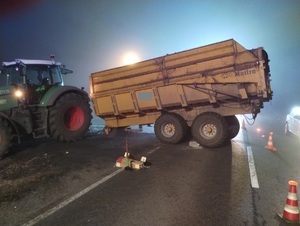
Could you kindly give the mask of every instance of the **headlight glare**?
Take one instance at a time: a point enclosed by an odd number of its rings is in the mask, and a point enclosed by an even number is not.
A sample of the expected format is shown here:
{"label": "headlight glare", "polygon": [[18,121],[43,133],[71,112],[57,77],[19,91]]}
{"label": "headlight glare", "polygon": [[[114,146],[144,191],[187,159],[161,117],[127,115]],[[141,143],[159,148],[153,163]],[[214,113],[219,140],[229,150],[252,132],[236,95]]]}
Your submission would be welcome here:
{"label": "headlight glare", "polygon": [[23,91],[19,90],[16,90],[15,92],[15,96],[18,98],[22,98],[24,95]]}

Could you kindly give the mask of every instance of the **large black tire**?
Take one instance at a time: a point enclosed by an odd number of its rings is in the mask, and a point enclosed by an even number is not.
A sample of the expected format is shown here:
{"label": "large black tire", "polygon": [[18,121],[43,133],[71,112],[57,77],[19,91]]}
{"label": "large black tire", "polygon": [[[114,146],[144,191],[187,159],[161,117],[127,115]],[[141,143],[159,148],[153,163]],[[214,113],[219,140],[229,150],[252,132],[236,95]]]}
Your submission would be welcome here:
{"label": "large black tire", "polygon": [[67,93],[58,99],[53,107],[51,107],[49,115],[49,128],[51,137],[56,140],[62,142],[71,142],[82,139],[90,127],[92,118],[90,106],[88,102],[85,97],[79,94],[73,93]]}
{"label": "large black tire", "polygon": [[226,119],[229,129],[229,139],[231,139],[235,137],[239,132],[240,128],[240,124],[239,121],[236,116],[228,116],[224,118]]}
{"label": "large black tire", "polygon": [[194,120],[192,126],[192,134],[195,140],[201,145],[205,147],[212,148],[220,147],[221,146],[226,142],[229,140],[229,127],[227,122],[224,117],[216,113],[211,112],[207,112],[200,115],[195,119]]}
{"label": "large black tire", "polygon": [[4,154],[8,152],[8,149],[11,143],[12,136],[11,134],[12,130],[10,126],[8,125],[7,121],[0,119],[0,159],[2,159],[4,155]]}
{"label": "large black tire", "polygon": [[154,129],[157,139],[164,143],[174,144],[178,143],[183,140],[184,136],[185,137],[188,132],[188,126],[184,119],[179,115],[171,113],[172,114],[164,114],[159,117],[156,121],[154,125]]}

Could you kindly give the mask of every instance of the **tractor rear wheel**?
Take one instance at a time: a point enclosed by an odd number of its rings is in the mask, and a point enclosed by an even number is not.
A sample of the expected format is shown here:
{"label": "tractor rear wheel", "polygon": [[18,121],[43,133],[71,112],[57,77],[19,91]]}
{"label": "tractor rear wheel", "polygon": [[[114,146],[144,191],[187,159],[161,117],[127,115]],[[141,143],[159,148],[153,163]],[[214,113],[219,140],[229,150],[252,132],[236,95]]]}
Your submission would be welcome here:
{"label": "tractor rear wheel", "polygon": [[11,134],[12,130],[10,126],[8,125],[7,121],[0,119],[0,159],[2,159],[4,154],[7,153],[9,147],[11,143],[12,136]]}
{"label": "tractor rear wheel", "polygon": [[92,118],[90,106],[88,102],[85,97],[79,94],[73,93],[67,93],[59,98],[54,106],[50,109],[49,118],[49,127],[50,133],[53,139],[62,142],[72,142],[83,138],[88,129],[91,124],[91,120]]}

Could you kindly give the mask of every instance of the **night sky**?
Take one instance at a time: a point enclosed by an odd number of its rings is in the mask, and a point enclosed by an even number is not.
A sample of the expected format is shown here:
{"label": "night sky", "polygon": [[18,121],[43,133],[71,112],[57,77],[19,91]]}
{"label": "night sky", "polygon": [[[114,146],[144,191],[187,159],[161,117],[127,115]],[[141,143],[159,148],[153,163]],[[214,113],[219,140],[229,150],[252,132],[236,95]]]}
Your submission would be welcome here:
{"label": "night sky", "polygon": [[0,5],[0,61],[10,61],[17,58],[38,59],[49,59],[50,54],[56,54],[56,60],[61,62],[74,71],[71,75],[65,77],[65,84],[85,87],[89,92],[89,75],[93,72],[123,65],[124,55],[129,51],[138,53],[140,61],[233,38],[248,49],[263,47],[269,54],[274,96],[272,102],[265,104],[265,111],[286,113],[296,104],[300,105],[300,0],[254,0],[250,1],[242,0],[213,0],[209,1],[191,0],[42,0],[24,0],[23,4],[14,4],[15,0],[1,0]]}

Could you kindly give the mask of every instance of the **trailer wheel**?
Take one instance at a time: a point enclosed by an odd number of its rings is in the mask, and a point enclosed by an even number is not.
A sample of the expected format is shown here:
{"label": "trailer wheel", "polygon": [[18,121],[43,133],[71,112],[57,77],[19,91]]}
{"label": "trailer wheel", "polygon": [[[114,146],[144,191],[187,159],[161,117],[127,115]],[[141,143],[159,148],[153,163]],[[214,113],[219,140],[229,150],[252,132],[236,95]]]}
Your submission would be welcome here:
{"label": "trailer wheel", "polygon": [[162,114],[156,121],[154,127],[154,129],[156,136],[161,142],[173,144],[179,143],[186,135],[188,131],[188,127],[187,124],[184,119],[180,116],[176,114]]}
{"label": "trailer wheel", "polygon": [[228,141],[229,135],[229,128],[227,122],[224,117],[216,113],[210,112],[206,113],[204,113],[200,115],[195,119],[194,120],[192,126],[192,134],[195,140],[203,146],[205,147],[212,148],[219,147]]}
{"label": "trailer wheel", "polygon": [[4,154],[8,152],[8,149],[11,143],[12,136],[11,134],[12,130],[11,128],[5,120],[0,119],[0,159],[2,159]]}
{"label": "trailer wheel", "polygon": [[231,139],[235,137],[239,132],[240,128],[240,124],[239,121],[236,116],[229,116],[225,117],[225,118],[228,124],[229,130],[229,139]]}
{"label": "trailer wheel", "polygon": [[92,118],[90,106],[87,100],[81,95],[73,93],[67,93],[59,98],[54,106],[50,109],[49,118],[49,128],[52,138],[58,141],[63,142],[72,142],[83,138],[88,129],[91,124],[91,120]]}

